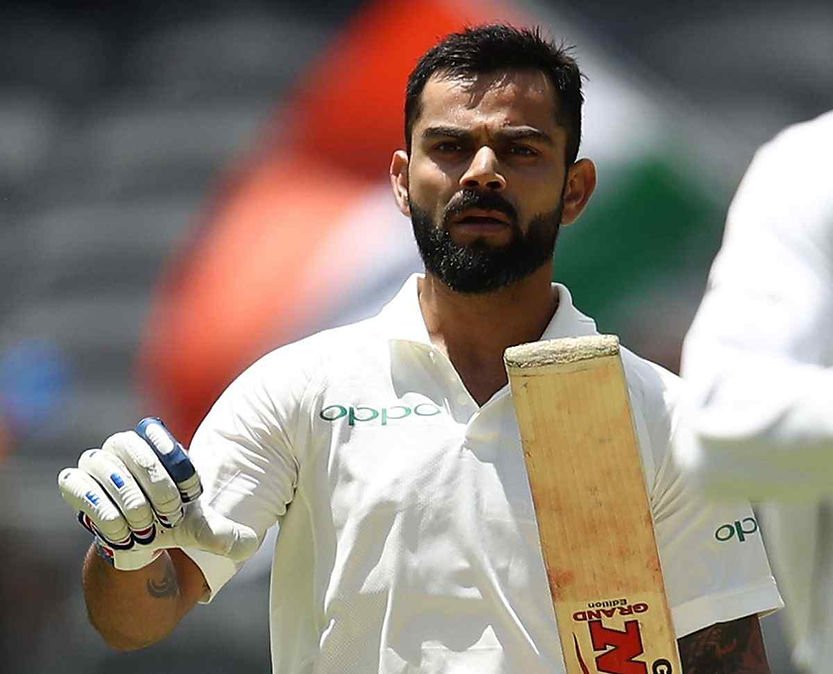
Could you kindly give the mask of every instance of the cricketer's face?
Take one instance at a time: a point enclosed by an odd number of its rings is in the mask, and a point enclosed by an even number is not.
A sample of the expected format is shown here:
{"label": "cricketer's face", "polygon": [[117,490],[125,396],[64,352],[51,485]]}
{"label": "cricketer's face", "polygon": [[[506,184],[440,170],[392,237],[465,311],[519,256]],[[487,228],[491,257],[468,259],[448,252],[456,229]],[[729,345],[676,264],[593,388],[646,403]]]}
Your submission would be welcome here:
{"label": "cricketer's face", "polygon": [[570,173],[565,163],[566,130],[557,124],[556,95],[547,77],[540,71],[503,71],[464,80],[433,75],[426,84],[421,97],[421,114],[414,124],[410,157],[400,150],[394,155],[391,172],[395,195],[402,212],[411,217],[415,236],[426,269],[455,291],[471,293],[486,292],[504,287],[551,263],[559,225],[576,218],[590,194],[586,194],[577,210],[572,202],[565,205],[565,192],[571,188]]}

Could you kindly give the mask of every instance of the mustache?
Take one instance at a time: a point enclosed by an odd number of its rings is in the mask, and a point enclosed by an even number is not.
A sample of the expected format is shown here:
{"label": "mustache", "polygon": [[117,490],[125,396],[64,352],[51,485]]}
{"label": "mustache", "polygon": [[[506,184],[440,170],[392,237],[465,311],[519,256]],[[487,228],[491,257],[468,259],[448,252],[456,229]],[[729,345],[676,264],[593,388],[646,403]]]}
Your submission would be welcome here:
{"label": "mustache", "polygon": [[485,192],[469,189],[464,189],[453,196],[444,210],[443,223],[447,223],[454,217],[469,209],[480,209],[500,212],[507,216],[514,226],[517,222],[517,211],[505,198],[494,192]]}

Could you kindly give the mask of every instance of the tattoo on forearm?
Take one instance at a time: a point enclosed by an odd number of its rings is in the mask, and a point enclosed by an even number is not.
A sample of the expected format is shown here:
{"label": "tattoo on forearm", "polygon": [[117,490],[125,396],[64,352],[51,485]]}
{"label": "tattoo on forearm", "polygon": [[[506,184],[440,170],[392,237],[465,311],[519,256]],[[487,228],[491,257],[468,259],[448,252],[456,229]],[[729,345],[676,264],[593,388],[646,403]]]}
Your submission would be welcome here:
{"label": "tattoo on forearm", "polygon": [[179,592],[179,588],[175,571],[172,563],[168,560],[165,565],[163,576],[159,579],[149,579],[147,582],[147,591],[149,595],[155,598],[167,598],[176,597]]}
{"label": "tattoo on forearm", "polygon": [[719,623],[679,639],[679,646],[684,674],[770,674],[759,623],[757,616],[751,616],[726,623]]}

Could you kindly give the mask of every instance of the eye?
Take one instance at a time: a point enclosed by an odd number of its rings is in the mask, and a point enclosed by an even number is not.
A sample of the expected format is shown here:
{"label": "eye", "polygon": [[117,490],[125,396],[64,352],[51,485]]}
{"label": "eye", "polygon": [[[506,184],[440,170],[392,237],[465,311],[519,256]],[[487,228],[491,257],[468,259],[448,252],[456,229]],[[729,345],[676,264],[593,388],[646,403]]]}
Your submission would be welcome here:
{"label": "eye", "polygon": [[529,146],[525,145],[511,145],[509,148],[509,153],[516,156],[527,157],[533,157],[539,154],[537,150]]}
{"label": "eye", "polygon": [[465,150],[459,141],[444,141],[437,143],[434,147],[434,151],[445,154],[453,154],[462,152]]}

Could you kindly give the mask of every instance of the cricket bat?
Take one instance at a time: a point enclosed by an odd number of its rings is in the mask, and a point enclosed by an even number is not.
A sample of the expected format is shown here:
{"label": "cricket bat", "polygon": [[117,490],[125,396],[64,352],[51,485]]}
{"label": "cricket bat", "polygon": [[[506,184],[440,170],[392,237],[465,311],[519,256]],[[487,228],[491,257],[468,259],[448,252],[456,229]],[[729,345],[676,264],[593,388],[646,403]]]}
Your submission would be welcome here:
{"label": "cricket bat", "polygon": [[567,674],[680,674],[681,668],[676,640],[665,591],[639,449],[617,336],[598,335],[538,342],[507,348],[504,358],[519,427],[544,558]]}

